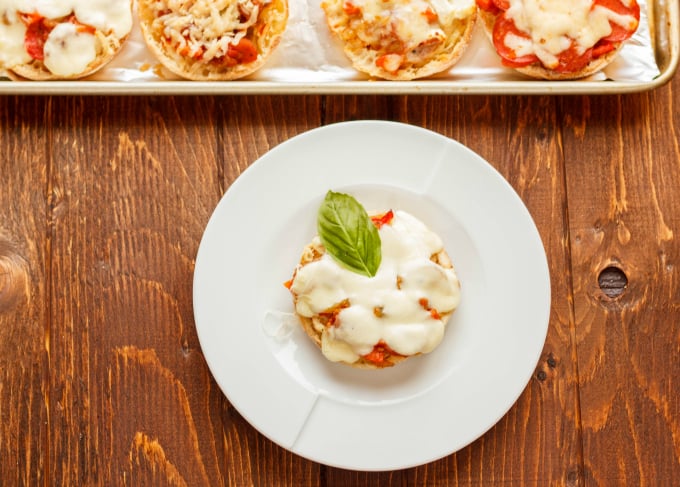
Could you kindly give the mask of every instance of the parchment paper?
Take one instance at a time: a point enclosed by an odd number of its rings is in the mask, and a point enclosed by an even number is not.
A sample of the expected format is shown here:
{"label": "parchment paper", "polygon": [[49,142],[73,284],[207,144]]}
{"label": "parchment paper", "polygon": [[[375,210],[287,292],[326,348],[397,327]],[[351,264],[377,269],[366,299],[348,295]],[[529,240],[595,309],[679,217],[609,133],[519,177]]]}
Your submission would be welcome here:
{"label": "parchment paper", "polygon": [[[289,0],[290,15],[287,28],[277,49],[264,67],[246,79],[264,80],[284,83],[307,82],[328,82],[366,80],[367,76],[354,70],[343,52],[340,43],[330,34],[319,0]],[[616,60],[602,71],[584,80],[606,80],[647,82],[653,80],[660,72],[655,60],[647,13],[647,0],[638,0],[641,10],[640,25],[633,37],[627,41]],[[147,48],[141,34],[137,20],[122,50],[111,63],[87,79],[130,82],[155,81],[166,79],[180,79],[163,68]],[[478,21],[470,44],[460,61],[449,70],[436,76],[437,80],[492,81],[515,81],[527,78],[511,69],[503,67],[488,37]]]}

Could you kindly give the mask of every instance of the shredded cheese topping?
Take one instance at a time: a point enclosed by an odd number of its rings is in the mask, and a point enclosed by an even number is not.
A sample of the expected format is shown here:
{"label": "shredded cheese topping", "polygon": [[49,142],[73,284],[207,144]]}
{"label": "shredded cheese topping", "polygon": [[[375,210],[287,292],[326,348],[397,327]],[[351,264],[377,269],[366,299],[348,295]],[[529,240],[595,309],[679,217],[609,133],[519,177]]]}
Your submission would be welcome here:
{"label": "shredded cheese topping", "polygon": [[153,7],[156,17],[152,25],[157,31],[162,32],[166,40],[181,55],[207,61],[227,56],[230,45],[236,45],[248,34],[248,30],[257,23],[262,5],[269,3],[256,0],[171,0],[156,2]]}
{"label": "shredded cheese topping", "polygon": [[345,0],[344,8],[350,17],[349,26],[366,45],[371,45],[377,50],[385,53],[386,57],[379,61],[386,70],[395,72],[404,61],[415,64],[426,61],[437,47],[446,41],[446,26],[458,19],[464,19],[473,13],[475,8],[475,0]]}

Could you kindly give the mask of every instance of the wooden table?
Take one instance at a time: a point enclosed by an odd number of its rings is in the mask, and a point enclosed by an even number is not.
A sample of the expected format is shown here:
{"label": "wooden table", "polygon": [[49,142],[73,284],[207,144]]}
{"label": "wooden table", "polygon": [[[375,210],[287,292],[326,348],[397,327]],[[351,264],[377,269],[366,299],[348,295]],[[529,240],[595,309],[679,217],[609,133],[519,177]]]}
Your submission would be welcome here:
{"label": "wooden table", "polygon": [[[1,485],[174,486],[339,486],[418,485],[461,486],[671,486],[680,483],[680,272],[680,77],[652,92],[618,96],[425,96],[3,97],[0,101],[0,338],[0,480]],[[533,215],[545,246],[552,278],[552,308],[547,342],[529,385],[511,411],[485,435],[461,451],[427,465],[395,472],[365,473],[327,467],[291,454],[259,434],[230,405],[212,378],[199,346],[192,312],[192,277],[196,253],[205,225],[222,194],[248,165],[277,144],[299,133],[328,123],[358,119],[396,120],[425,127],[459,140],[485,158],[509,180]]]}

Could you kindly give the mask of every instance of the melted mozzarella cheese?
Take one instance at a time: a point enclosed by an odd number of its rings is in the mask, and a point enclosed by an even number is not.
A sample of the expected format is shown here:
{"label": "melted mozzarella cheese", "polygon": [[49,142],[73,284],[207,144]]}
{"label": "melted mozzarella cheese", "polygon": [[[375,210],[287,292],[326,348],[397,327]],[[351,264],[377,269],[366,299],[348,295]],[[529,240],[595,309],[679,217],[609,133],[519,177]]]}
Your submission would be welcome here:
{"label": "melted mozzarella cheese", "polygon": [[474,0],[428,0],[438,15],[441,23],[444,24],[448,24],[457,19],[463,19],[469,17],[476,9],[476,5]]}
{"label": "melted mozzarella cheese", "polygon": [[94,27],[107,34],[112,33],[118,38],[122,38],[130,32],[132,27],[132,16],[130,0],[3,0],[7,5],[7,9],[27,13],[37,13],[46,18],[53,19],[59,19],[74,14],[77,20],[82,24]]}
{"label": "melted mozzarella cheese", "polygon": [[[374,27],[366,33],[369,42],[378,42],[394,34],[404,45],[404,51],[426,44],[432,40],[443,41],[446,36],[442,27],[450,24],[457,19],[465,18],[472,14],[476,8],[474,0],[352,0],[352,3],[361,9],[363,20],[366,24]],[[430,22],[425,14],[428,10],[437,14],[439,22]]]}
{"label": "melted mozzarella cheese", "polygon": [[92,26],[104,32],[112,32],[116,37],[121,38],[128,34],[131,30],[132,26],[132,19],[131,10],[127,1],[95,0],[79,0],[73,8],[76,18],[83,24]]}
{"label": "melted mozzarella cheese", "polygon": [[430,352],[442,341],[445,328],[444,320],[434,317],[423,305],[422,299],[427,300],[427,305],[441,314],[452,312],[460,302],[460,284],[453,269],[444,267],[432,261],[430,257],[443,250],[441,239],[416,218],[404,211],[396,211],[391,224],[382,226],[379,231],[382,243],[382,260],[376,275],[370,278],[350,271],[341,266],[328,254],[299,268],[296,273],[290,290],[296,295],[296,312],[310,318],[330,309],[347,299],[350,305],[339,311],[336,323],[322,333],[322,351],[329,360],[352,362],[371,352],[376,344],[382,340],[395,352],[404,355]]}
{"label": "melted mozzarella cheese", "polygon": [[130,0],[1,0],[0,8],[0,65],[9,68],[30,62],[31,57],[26,50],[25,43],[26,27],[19,14],[36,14],[47,19],[64,21],[57,24],[45,40],[45,66],[54,74],[68,76],[80,73],[96,58],[96,39],[90,34],[76,32],[74,24],[67,19],[73,14],[79,23],[96,28],[106,35],[113,35],[120,39],[128,35],[132,27],[132,14]]}
{"label": "melted mozzarella cheese", "polygon": [[60,76],[67,76],[84,72],[97,56],[95,36],[89,33],[78,32],[76,25],[67,22],[58,24],[49,34],[44,45],[44,65],[53,73]]}
{"label": "melted mozzarella cheese", "polygon": [[20,22],[12,23],[7,25],[0,22],[0,66],[12,66],[29,62],[31,58],[26,51],[24,45],[24,39],[26,31],[25,25]]}
{"label": "melted mozzarella cheese", "polygon": [[[610,22],[633,29],[637,26],[637,20],[631,15],[621,15],[599,5],[594,8],[592,0],[509,0],[510,6],[505,14],[513,21],[518,29],[529,34],[532,42],[531,49],[528,49],[526,43],[521,43],[521,52],[525,54],[535,54],[546,67],[555,67],[558,63],[558,55],[570,46],[573,39],[579,54],[594,46],[599,40],[612,32]],[[509,37],[513,35],[509,33],[505,40],[507,46],[513,49],[519,41]]]}

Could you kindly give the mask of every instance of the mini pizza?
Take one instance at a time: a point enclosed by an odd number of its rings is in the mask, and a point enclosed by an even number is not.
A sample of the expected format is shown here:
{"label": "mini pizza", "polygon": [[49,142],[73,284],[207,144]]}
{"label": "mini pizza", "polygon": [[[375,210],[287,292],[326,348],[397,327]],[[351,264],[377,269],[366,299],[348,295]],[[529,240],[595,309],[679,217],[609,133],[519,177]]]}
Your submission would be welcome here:
{"label": "mini pizza", "polygon": [[430,76],[448,69],[459,60],[469,43],[477,17],[477,10],[473,0],[323,0],[322,5],[330,30],[340,41],[346,54],[356,69],[374,77],[392,80],[408,80]]}
{"label": "mini pizza", "polygon": [[138,9],[141,27],[148,47],[168,70],[181,77],[193,80],[231,80],[244,77],[261,68],[275,50],[286,27],[288,18],[288,0],[139,0]]}
{"label": "mini pizza", "polygon": [[[329,251],[337,246],[332,241],[339,226],[331,225],[324,244],[321,236],[317,236],[305,248],[291,280],[285,284],[292,294],[295,309],[304,329],[328,360],[364,369],[380,369],[392,366],[411,357],[433,351],[442,341],[448,320],[459,304],[461,286],[441,239],[419,220],[405,211],[389,211],[369,218],[379,236],[381,258],[374,275],[368,275],[349,268]],[[370,242],[359,235],[360,247],[370,246]],[[345,221],[356,222],[360,217],[351,216]],[[356,234],[350,229],[348,235]],[[346,249],[339,254],[350,252]]]}
{"label": "mini pizza", "polygon": [[78,79],[89,75],[100,69],[115,57],[132,29],[132,5],[130,0],[4,0],[0,9],[0,65],[13,77],[35,80]]}
{"label": "mini pizza", "polygon": [[503,64],[534,78],[554,80],[583,78],[600,70],[613,61],[626,40],[630,38],[637,29],[640,17],[640,8],[636,0],[476,0],[482,21]]}

